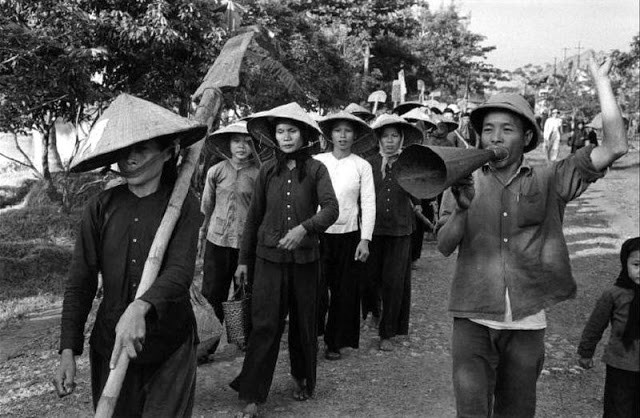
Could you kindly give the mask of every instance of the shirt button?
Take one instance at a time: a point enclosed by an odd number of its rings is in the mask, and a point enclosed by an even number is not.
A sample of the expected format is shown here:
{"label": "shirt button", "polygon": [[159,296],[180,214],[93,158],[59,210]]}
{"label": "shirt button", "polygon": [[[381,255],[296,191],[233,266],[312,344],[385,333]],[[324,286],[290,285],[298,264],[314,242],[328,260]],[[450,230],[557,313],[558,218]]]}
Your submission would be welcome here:
{"label": "shirt button", "polygon": [[134,217],[134,222],[138,222],[139,220],[140,219],[136,217],[135,219]]}
{"label": "shirt button", "polygon": [[289,196],[290,194],[290,192],[286,192],[286,195]]}
{"label": "shirt button", "polygon": [[136,263],[136,259],[133,259],[131,260],[133,265],[134,264]]}
{"label": "shirt button", "polygon": [[134,288],[138,287],[137,286],[137,284],[135,283],[131,286]]}
{"label": "shirt button", "polygon": [[507,215],[507,212],[503,212],[503,216],[506,217],[507,217],[508,213]]}
{"label": "shirt button", "polygon": [[502,240],[506,243],[509,241],[507,240],[509,239],[505,238]]}
{"label": "shirt button", "polygon": [[288,204],[285,206],[288,208],[290,208],[290,205]]}
{"label": "shirt button", "polygon": [[133,242],[136,243],[137,241],[136,237],[135,239],[134,237]]}
{"label": "shirt button", "polygon": [[289,183],[290,185],[291,181],[290,179],[286,181],[288,182],[286,183]]}

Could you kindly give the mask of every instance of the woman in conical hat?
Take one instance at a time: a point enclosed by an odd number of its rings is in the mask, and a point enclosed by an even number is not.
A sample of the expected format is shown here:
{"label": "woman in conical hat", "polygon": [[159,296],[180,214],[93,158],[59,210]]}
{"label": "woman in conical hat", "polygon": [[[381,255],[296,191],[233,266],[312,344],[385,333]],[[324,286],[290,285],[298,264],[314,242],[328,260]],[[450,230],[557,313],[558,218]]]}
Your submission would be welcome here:
{"label": "woman in conical hat", "polygon": [[211,167],[207,173],[201,203],[201,211],[204,216],[199,239],[199,252],[204,254],[202,293],[211,304],[218,319],[222,323],[224,319],[222,303],[226,301],[237,264],[242,234],[260,165],[256,149],[246,126],[246,121],[239,121],[222,128],[211,134],[210,138],[215,148],[226,159]]}
{"label": "woman in conical hat", "polygon": [[324,165],[309,155],[310,147],[322,133],[316,122],[295,102],[252,115],[247,127],[253,137],[276,150],[276,158],[265,163],[260,169],[245,226],[236,275],[238,281],[246,280],[249,265],[254,265],[255,271],[252,292],[252,328],[241,373],[230,385],[247,404],[242,413],[246,416],[256,416],[259,404],[266,401],[278,356],[279,345],[287,314],[289,315],[289,350],[291,373],[295,383],[293,395],[296,400],[305,400],[313,395],[316,382],[317,350],[317,291],[319,267],[319,247],[318,236],[336,221],[340,212],[328,171]]}
{"label": "woman in conical hat", "polygon": [[400,116],[406,120],[415,125],[423,134],[423,138],[422,142],[425,143],[429,135],[429,134],[437,128],[436,124],[430,115],[427,114],[428,109],[418,108],[414,108]]}
{"label": "woman in conical hat", "polygon": [[375,115],[365,107],[355,103],[351,103],[343,109],[344,111],[353,115],[367,122],[368,122],[375,118]]}
{"label": "woman in conical hat", "polygon": [[[328,169],[339,204],[339,219],[320,236],[322,271],[319,325],[319,330],[324,332],[326,346],[325,359],[336,360],[341,358],[340,349],[344,347],[359,348],[360,308],[359,285],[364,265],[369,255],[369,243],[372,238],[375,219],[375,194],[371,166],[366,160],[352,153],[352,148],[363,141],[369,141],[374,133],[367,124],[352,114],[343,111],[326,116],[320,123],[323,133],[333,145],[332,151],[316,155],[315,158],[323,163]],[[328,306],[328,314],[326,329],[324,324]],[[330,289],[330,300],[327,296]]]}
{"label": "woman in conical hat", "polygon": [[84,327],[98,284],[98,274],[102,275],[104,296],[98,311],[90,342],[91,383],[95,408],[110,371],[123,351],[131,360],[115,409],[115,416],[157,415],[190,416],[192,407],[196,372],[196,324],[190,302],[189,289],[193,277],[197,245],[197,233],[201,220],[197,200],[191,192],[187,196],[167,248],[158,276],[149,289],[141,295],[136,295],[146,258],[169,201],[176,175],[176,145],[186,146],[204,137],[207,126],[196,124],[152,103],[127,95],[120,95],[97,121],[81,156],[74,166],[74,171],[85,171],[116,163],[125,183],[102,192],[88,203],[83,213],[64,298],[61,326],[60,365],[55,384],[61,397],[74,390],[75,357],[83,352]]}
{"label": "woman in conical hat", "polygon": [[398,115],[381,115],[374,123],[372,127],[379,141],[380,153],[368,159],[373,171],[376,200],[376,219],[368,264],[368,281],[363,299],[363,316],[370,312],[376,317],[380,315],[378,293],[382,295],[382,314],[379,324],[380,349],[384,351],[393,351],[392,337],[406,336],[408,332],[410,301],[410,249],[411,241],[410,237],[415,225],[415,217],[414,210],[420,210],[419,200],[413,198],[397,184],[393,174],[393,166],[404,146],[422,141],[422,132]]}

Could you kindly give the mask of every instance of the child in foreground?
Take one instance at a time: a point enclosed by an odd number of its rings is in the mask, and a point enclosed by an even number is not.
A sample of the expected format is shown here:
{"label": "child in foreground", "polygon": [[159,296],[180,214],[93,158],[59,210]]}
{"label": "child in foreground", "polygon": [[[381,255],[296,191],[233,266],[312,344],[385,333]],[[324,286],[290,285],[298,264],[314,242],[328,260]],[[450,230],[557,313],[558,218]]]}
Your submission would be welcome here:
{"label": "child in foreground", "polygon": [[640,296],[640,236],[623,242],[620,255],[622,269],[614,285],[603,292],[596,305],[584,329],[578,350],[579,365],[586,369],[593,367],[593,357],[596,346],[600,340],[605,329],[611,324],[611,335],[602,359],[606,364],[606,371],[604,401],[604,417],[640,417]]}

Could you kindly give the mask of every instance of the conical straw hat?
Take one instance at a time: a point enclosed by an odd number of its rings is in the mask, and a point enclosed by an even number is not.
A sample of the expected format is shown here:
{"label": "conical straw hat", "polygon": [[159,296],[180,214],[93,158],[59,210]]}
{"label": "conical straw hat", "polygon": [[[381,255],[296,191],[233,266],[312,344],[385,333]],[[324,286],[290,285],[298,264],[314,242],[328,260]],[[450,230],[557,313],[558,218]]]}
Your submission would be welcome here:
{"label": "conical straw hat", "polygon": [[438,124],[442,123],[446,125],[448,132],[452,132],[456,130],[458,128],[459,124],[453,120],[447,118],[441,115],[434,114],[436,115],[432,115],[432,121]]}
{"label": "conical straw hat", "polygon": [[246,136],[250,139],[252,151],[254,151],[260,161],[263,162],[272,156],[272,150],[263,146],[261,148],[256,142],[247,130],[247,122],[244,120],[240,120],[219,129],[211,134],[208,138],[214,146],[217,152],[226,158],[232,158],[230,147],[230,141],[233,136],[237,134]]}
{"label": "conical straw hat", "polygon": [[373,131],[365,121],[353,114],[343,110],[337,113],[328,115],[319,122],[320,127],[328,141],[332,143],[332,137],[331,132],[333,128],[338,121],[346,121],[351,123],[355,130],[355,137],[351,152],[358,154],[363,154],[377,146],[377,141],[373,132]]}
{"label": "conical straw hat", "polygon": [[322,131],[319,126],[300,105],[295,102],[291,102],[268,110],[256,113],[248,117],[247,129],[252,136],[262,144],[274,148],[279,148],[275,136],[275,122],[279,119],[289,119],[302,125],[303,129],[303,139],[305,142],[305,146],[310,147],[317,142],[320,135],[322,135]]}
{"label": "conical straw hat", "polygon": [[246,121],[238,121],[221,128],[212,133],[208,138],[219,153],[221,153],[224,157],[231,158],[230,141],[233,135],[240,135],[248,137],[252,140],[252,139],[246,127],[247,123]]}
{"label": "conical straw hat", "polygon": [[419,108],[415,108],[400,116],[410,122],[415,121],[421,121],[432,128],[436,128],[436,122],[427,114]]}
{"label": "conical straw hat", "polygon": [[381,114],[374,122],[371,126],[375,133],[378,140],[384,128],[388,126],[397,126],[404,134],[403,149],[413,144],[418,144],[422,143],[423,135],[421,131],[403,118],[397,115],[389,114]]}
{"label": "conical straw hat", "polygon": [[344,108],[344,111],[354,115],[364,120],[364,121],[368,121],[376,117],[368,109],[358,104],[354,103],[350,103],[349,105]]}
{"label": "conical straw hat", "polygon": [[179,140],[181,147],[186,147],[196,142],[205,136],[207,129],[206,125],[199,124],[151,102],[123,93],[116,98],[100,117],[93,127],[87,139],[71,167],[72,172],[88,171],[115,163],[119,156],[120,151],[135,144],[154,139],[158,139],[168,144],[175,139]]}
{"label": "conical straw hat", "polygon": [[418,101],[409,101],[400,104],[393,109],[392,112],[393,114],[402,115],[414,109],[426,106],[422,103]]}

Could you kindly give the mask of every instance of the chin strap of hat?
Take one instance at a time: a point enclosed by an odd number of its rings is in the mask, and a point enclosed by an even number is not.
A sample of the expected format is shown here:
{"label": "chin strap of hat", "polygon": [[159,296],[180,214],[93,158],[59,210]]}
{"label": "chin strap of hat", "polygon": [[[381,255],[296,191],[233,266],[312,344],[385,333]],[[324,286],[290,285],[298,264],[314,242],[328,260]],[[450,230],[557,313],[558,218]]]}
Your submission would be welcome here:
{"label": "chin strap of hat", "polygon": [[147,170],[150,166],[154,164],[159,160],[165,157],[168,153],[171,158],[179,154],[180,148],[180,144],[179,139],[176,139],[167,147],[161,152],[133,170],[123,171],[116,170],[109,168],[108,171],[125,178],[129,178],[134,177]]}

